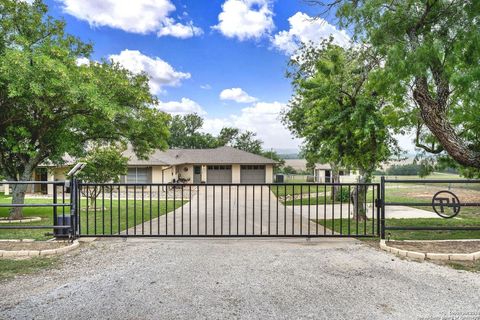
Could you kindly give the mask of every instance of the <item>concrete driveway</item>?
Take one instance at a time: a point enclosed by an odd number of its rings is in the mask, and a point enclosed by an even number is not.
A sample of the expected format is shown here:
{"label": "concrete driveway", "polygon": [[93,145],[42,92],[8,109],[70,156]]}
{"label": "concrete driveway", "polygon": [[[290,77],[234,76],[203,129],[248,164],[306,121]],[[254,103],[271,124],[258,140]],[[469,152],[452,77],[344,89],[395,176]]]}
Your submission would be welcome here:
{"label": "concrete driveway", "polygon": [[[326,206],[322,205],[317,206],[315,205],[311,205],[295,206],[295,212],[303,212],[303,216],[307,218],[309,210],[311,216],[314,217],[318,209],[320,219],[326,218],[327,219],[332,219],[348,218],[348,216],[353,217],[355,211],[353,205],[343,204],[344,205],[336,204],[332,205],[328,203]],[[385,212],[385,216],[387,219],[392,218],[398,219],[409,218],[441,218],[436,213],[421,209],[405,206],[387,206]],[[366,214],[370,220],[373,216],[377,220],[377,212],[373,205],[370,202],[367,206]]]}
{"label": "concrete driveway", "polygon": [[[184,192],[185,199],[191,200],[180,208],[157,219],[150,220],[129,229],[127,234],[164,235],[207,235],[211,236],[228,235],[232,236],[273,235],[301,235],[332,234],[331,230],[320,225],[309,221],[315,219],[345,219],[353,217],[354,207],[348,204],[306,205],[302,206],[292,205],[284,206],[270,190],[269,186],[205,186],[193,191],[190,198],[188,190]],[[439,218],[435,213],[424,210],[403,206],[387,207],[386,218]],[[377,212],[370,202],[367,206],[367,215],[370,221],[374,222],[377,217]]]}
{"label": "concrete driveway", "polygon": [[[212,186],[202,187],[197,191],[192,193],[191,200],[184,206],[159,218],[143,223],[143,233],[148,234],[179,235],[183,234],[194,235],[209,235],[213,236],[224,235],[297,235],[320,234],[324,233],[324,227],[308,221],[308,216],[301,215],[301,211],[295,208],[283,206],[267,186],[240,186]],[[136,226],[137,235],[142,233],[142,223]],[[135,234],[135,226],[128,230],[129,234]]]}
{"label": "concrete driveway", "polygon": [[338,240],[326,239],[307,241],[303,240],[197,239],[174,240],[170,239],[131,239],[124,241],[118,239],[93,242],[62,258],[63,265],[34,275],[22,276],[0,283],[0,319],[263,319],[478,319],[480,300],[480,277],[476,274],[459,271],[425,262],[420,263],[403,260],[353,240]]}

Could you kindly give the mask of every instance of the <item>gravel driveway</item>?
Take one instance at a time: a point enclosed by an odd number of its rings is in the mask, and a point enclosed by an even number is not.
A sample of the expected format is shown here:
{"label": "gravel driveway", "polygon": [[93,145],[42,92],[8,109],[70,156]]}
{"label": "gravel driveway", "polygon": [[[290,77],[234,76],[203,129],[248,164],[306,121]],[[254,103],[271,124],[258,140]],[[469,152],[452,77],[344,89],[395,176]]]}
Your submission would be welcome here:
{"label": "gravel driveway", "polygon": [[[80,250],[63,258],[65,264],[57,270],[45,271],[35,275],[23,276],[0,284],[0,318],[11,319],[262,319],[428,319],[450,316],[456,319],[477,319],[480,315],[480,278],[478,274],[463,272],[424,262],[420,263],[402,260],[353,240],[272,240],[198,239],[192,240],[130,239],[97,241],[83,246]],[[456,315],[477,315],[460,317]]]}

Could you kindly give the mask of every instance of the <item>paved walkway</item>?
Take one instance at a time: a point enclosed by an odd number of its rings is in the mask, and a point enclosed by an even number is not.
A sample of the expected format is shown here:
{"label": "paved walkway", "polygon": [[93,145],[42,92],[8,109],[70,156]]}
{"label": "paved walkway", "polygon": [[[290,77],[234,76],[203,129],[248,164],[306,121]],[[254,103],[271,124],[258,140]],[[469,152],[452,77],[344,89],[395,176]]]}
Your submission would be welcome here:
{"label": "paved walkway", "polygon": [[0,282],[0,319],[128,319],[365,319],[477,319],[480,315],[480,278],[478,274],[455,270],[425,262],[409,262],[365,245],[358,241],[325,239],[307,241],[303,240],[197,239],[130,239],[126,241],[109,239],[85,245],[79,250],[60,258],[63,263],[43,272]]}
{"label": "paved walkway", "polygon": [[[326,206],[322,205],[317,206],[313,205],[295,206],[295,211],[298,212],[302,211],[303,217],[308,217],[310,209],[310,215],[315,220],[317,211],[318,210],[319,219],[333,219],[348,218],[348,216],[353,217],[354,211],[353,205],[343,204],[344,205],[336,204],[327,204]],[[440,218],[436,213],[429,211],[406,206],[387,206],[385,214],[386,218],[394,218],[398,219],[405,218]],[[377,212],[370,202],[367,206],[367,216],[370,220],[374,216],[377,220]]]}
{"label": "paved walkway", "polygon": [[[193,194],[190,202],[174,211],[160,217],[136,226],[137,235],[142,233],[147,234],[179,235],[183,234],[194,235],[209,235],[213,236],[224,235],[277,235],[295,235],[320,234],[324,232],[324,228],[320,225],[308,221],[308,217],[302,216],[299,211],[282,205],[267,186],[210,186],[201,188],[197,193]],[[135,226],[128,230],[129,234],[135,234]]]}

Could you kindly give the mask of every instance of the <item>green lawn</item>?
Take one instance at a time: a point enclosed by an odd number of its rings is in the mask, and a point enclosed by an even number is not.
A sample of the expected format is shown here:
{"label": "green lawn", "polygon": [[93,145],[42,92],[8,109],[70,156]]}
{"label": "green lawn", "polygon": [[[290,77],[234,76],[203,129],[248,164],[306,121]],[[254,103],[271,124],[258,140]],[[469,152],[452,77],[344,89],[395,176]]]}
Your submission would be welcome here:
{"label": "green lawn", "polygon": [[[433,179],[452,180],[456,180],[463,179],[465,178],[461,177],[457,174],[447,173],[433,172],[433,173],[425,177],[420,177],[417,175],[403,175],[391,176],[385,175],[385,178],[389,180],[422,180]],[[373,182],[380,183],[381,175],[378,175],[373,177]]]}
{"label": "green lawn", "polygon": [[[330,204],[333,202],[331,196],[333,187],[332,186],[301,184],[296,185],[275,185],[270,187],[271,191],[277,196],[278,196],[283,205],[319,205]],[[373,190],[371,186],[367,192],[367,202],[373,202]],[[354,190],[355,186],[343,186],[344,193],[348,193]],[[296,196],[296,199],[284,200],[285,194],[288,197]],[[344,196],[343,203],[348,203],[348,199]],[[340,202],[338,198],[335,201],[338,205]],[[377,190],[375,188],[375,195]],[[318,191],[318,197],[316,196]]]}
{"label": "green lawn", "polygon": [[[460,239],[480,239],[480,231],[422,231],[418,230],[410,231],[387,230],[386,235],[390,234],[390,239],[395,240],[437,240]],[[386,226],[397,226],[401,227],[410,226],[420,227],[427,226],[479,226],[480,219],[476,218],[450,219],[416,218],[418,219],[387,219],[385,223]],[[330,220],[318,220],[319,224],[324,225],[328,228],[333,230],[338,233],[348,234],[349,230],[348,225],[348,219],[335,219],[334,221]],[[359,232],[357,233],[357,229],[356,221],[351,220],[350,225],[350,234],[354,235],[363,234],[365,222],[359,222]],[[366,221],[367,233],[371,233],[373,220]]]}
{"label": "green lawn", "polygon": [[[176,208],[181,207],[185,201],[179,200],[175,201],[171,200],[152,200],[152,204],[150,208],[150,201],[145,201],[143,205],[143,217],[142,214],[142,202],[137,200],[136,204],[129,198],[127,207],[127,200],[113,200],[110,204],[110,200],[105,200],[103,205],[100,197],[97,201],[97,208],[96,212],[91,204],[87,215],[86,206],[86,200],[81,200],[80,218],[81,234],[94,234],[96,229],[97,234],[114,234],[126,229],[128,220],[128,228],[133,226],[165,214],[172,211]],[[14,229],[10,230],[0,230],[0,239],[22,239],[26,238],[40,240],[50,239],[52,237],[44,234],[48,232],[51,233],[51,229],[31,229],[17,230]],[[41,217],[43,221],[25,224],[15,224],[18,225],[53,225],[53,208],[24,208],[24,217]],[[51,203],[52,199],[27,199],[25,203]],[[0,193],[0,203],[11,203],[11,198]],[[9,208],[0,208],[0,217],[8,217]],[[58,216],[63,214],[62,208],[58,208]],[[68,214],[68,208],[65,208],[65,213]]]}
{"label": "green lawn", "polygon": [[475,260],[477,261],[447,261],[443,263],[445,263],[449,266],[455,269],[473,272],[480,272],[480,260]]}
{"label": "green lawn", "polygon": [[[303,183],[288,184],[290,185],[284,184],[272,185],[270,188],[273,193],[278,196],[293,195],[293,194],[298,195],[302,194],[315,193],[318,191],[320,193],[324,192],[324,186],[317,186],[311,183],[301,182]],[[327,193],[329,190],[327,187]]]}
{"label": "green lawn", "polygon": [[28,259],[0,259],[0,280],[4,280],[15,276],[20,275],[32,273],[38,271],[42,269],[51,268],[55,266],[60,260],[56,257],[51,258],[41,257],[35,257]]}

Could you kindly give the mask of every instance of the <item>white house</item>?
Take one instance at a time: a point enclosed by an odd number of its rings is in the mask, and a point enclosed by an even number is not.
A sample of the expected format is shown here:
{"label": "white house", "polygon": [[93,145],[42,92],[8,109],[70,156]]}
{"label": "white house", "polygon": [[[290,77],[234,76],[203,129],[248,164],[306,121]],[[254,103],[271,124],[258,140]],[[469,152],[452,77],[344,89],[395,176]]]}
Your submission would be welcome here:
{"label": "white house", "polygon": [[[315,164],[314,175],[315,182],[320,183],[329,183],[333,182],[332,179],[332,170],[330,164]],[[340,169],[339,172],[340,179],[339,183],[351,183],[358,182],[359,176],[358,171],[354,170]]]}
{"label": "white house", "polygon": [[[225,146],[213,149],[172,149],[165,151],[156,150],[147,160],[138,159],[130,148],[122,154],[128,158],[128,175],[120,177],[122,183],[170,183],[180,181],[184,183],[193,183],[232,184],[239,183],[244,184],[273,183],[273,167],[277,162],[271,159],[230,147]],[[62,181],[67,179],[66,173],[71,166],[75,164],[74,160],[66,157],[66,164],[60,167],[44,165],[38,168],[32,176],[33,181]],[[33,187],[30,192],[49,194],[53,193],[53,185],[38,185]],[[5,191],[8,195],[8,185],[4,185]]]}

